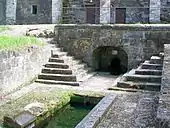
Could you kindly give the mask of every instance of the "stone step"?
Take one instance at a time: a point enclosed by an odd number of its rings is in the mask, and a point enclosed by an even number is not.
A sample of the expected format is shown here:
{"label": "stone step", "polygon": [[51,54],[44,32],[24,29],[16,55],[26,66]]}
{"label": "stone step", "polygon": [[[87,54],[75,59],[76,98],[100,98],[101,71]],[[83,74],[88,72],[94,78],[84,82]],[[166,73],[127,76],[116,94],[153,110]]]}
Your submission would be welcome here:
{"label": "stone step", "polygon": [[63,74],[65,75],[61,74],[52,74],[40,73],[42,74],[38,75],[38,79],[52,80],[61,81],[65,81],[76,82],[77,81],[76,76],[71,75],[67,75]]}
{"label": "stone step", "polygon": [[83,64],[82,61],[78,60],[72,60],[71,64],[74,65],[79,64]]}
{"label": "stone step", "polygon": [[127,82],[128,81],[141,82],[148,82],[161,83],[161,76],[151,75],[126,75]]}
{"label": "stone step", "polygon": [[160,91],[161,85],[160,83],[155,83],[141,82],[126,81],[119,81],[121,82],[117,82],[117,87],[126,88],[140,89],[154,91]]}
{"label": "stone step", "polygon": [[152,56],[150,60],[150,63],[153,64],[162,64],[163,62],[164,61],[160,58],[162,57],[156,56]]}
{"label": "stone step", "polygon": [[141,67],[143,69],[151,69],[158,70],[162,70],[162,65],[160,64],[155,64],[143,63]]}
{"label": "stone step", "polygon": [[77,61],[73,60],[69,59],[71,60],[67,59],[63,59],[65,63],[66,63],[71,67],[77,65],[84,64],[80,61],[75,60]]}
{"label": "stone step", "polygon": [[80,69],[76,71],[73,71],[73,75],[79,76],[77,77],[78,79],[77,80],[81,77],[83,77],[89,73],[93,72],[92,71],[91,68],[83,68],[85,69]]}
{"label": "stone step", "polygon": [[56,48],[52,48],[51,51],[54,55],[57,51],[58,54],[58,52],[62,52],[62,48],[54,47]]}
{"label": "stone step", "polygon": [[60,58],[64,56],[67,56],[67,52],[59,52],[51,55],[53,56],[51,57],[56,58]]}
{"label": "stone step", "polygon": [[143,62],[149,64],[150,62],[150,60],[146,60]]}
{"label": "stone step", "polygon": [[55,68],[43,68],[42,71],[42,73],[53,74],[70,74],[71,75],[72,74],[72,70],[68,69],[63,69],[57,68],[59,69]]}
{"label": "stone step", "polygon": [[51,58],[53,57],[49,58],[49,62],[55,62],[60,63],[64,63],[64,60],[59,58]]}
{"label": "stone step", "polygon": [[137,69],[135,72],[135,74],[146,75],[162,75],[162,70],[158,70],[148,69]]}
{"label": "stone step", "polygon": [[77,77],[77,81],[79,81],[81,79],[83,79],[81,78],[86,76],[88,71],[85,70],[76,75]]}
{"label": "stone step", "polygon": [[65,85],[78,86],[80,85],[79,82],[75,82],[65,81],[59,81],[51,80],[37,79],[35,82],[47,84],[58,84]]}
{"label": "stone step", "polygon": [[62,63],[48,62],[50,63],[45,64],[45,67],[50,68],[59,68],[68,69],[70,67],[66,64]]}
{"label": "stone step", "polygon": [[70,66],[70,67],[74,72],[77,71],[87,68],[88,68],[87,64],[76,64],[78,65]]}

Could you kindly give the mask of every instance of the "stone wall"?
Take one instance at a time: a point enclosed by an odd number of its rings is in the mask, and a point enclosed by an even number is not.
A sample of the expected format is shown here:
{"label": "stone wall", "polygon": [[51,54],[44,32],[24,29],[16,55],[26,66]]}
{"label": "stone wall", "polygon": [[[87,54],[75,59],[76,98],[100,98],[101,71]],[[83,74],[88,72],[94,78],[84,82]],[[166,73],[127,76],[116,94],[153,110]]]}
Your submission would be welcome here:
{"label": "stone wall", "polygon": [[[126,8],[126,12],[125,17],[126,15],[125,19],[126,17],[126,23],[148,23],[149,19],[149,1],[147,0],[121,0],[118,2],[114,2],[116,1],[112,0],[112,6],[116,7],[117,8]],[[115,4],[117,5],[114,5]]]}
{"label": "stone wall", "polygon": [[[59,23],[61,19],[62,9],[62,1],[60,0],[21,0],[0,0],[0,24],[42,24],[47,23],[45,24],[52,23]],[[37,10],[38,10],[37,14],[32,14],[32,5],[37,5]]]}
{"label": "stone wall", "polygon": [[170,69],[169,71],[170,67],[170,46],[169,44],[165,44],[164,49],[164,59],[163,66],[162,79],[161,90],[159,100],[159,106],[157,112],[158,125],[156,125],[160,128],[162,127],[167,128],[169,128],[170,126],[170,121],[169,123],[170,117],[170,98],[169,100],[170,94],[169,95],[170,89]]}
{"label": "stone wall", "polygon": [[[26,0],[17,0],[17,6],[16,23],[19,24],[35,24],[48,23],[52,23],[52,0],[28,0],[30,1]],[[37,5],[37,12],[38,10],[37,14],[32,14],[32,5]]]}
{"label": "stone wall", "polygon": [[86,2],[86,0],[64,0],[63,3],[64,3],[63,6],[64,4],[63,11],[63,22],[61,23],[73,24],[77,24],[77,23],[81,24],[86,23],[86,10],[89,5],[95,5],[91,8],[95,8],[95,23],[99,23],[100,21],[100,0],[93,0],[93,1],[89,3],[90,2]]}
{"label": "stone wall", "polygon": [[170,2],[169,2],[166,0],[161,0],[161,16],[160,16],[162,24],[163,23],[169,23],[170,21]]}
{"label": "stone wall", "polygon": [[27,82],[29,82],[37,76],[40,72],[43,64],[45,64],[50,56],[50,47],[46,46],[42,47],[31,47],[18,52],[10,51],[0,51],[0,90],[0,94],[3,93],[5,93],[13,90],[14,89]]}
{"label": "stone wall", "polygon": [[63,13],[62,17],[63,19],[62,23],[85,23],[85,10],[83,0],[63,0]]}
{"label": "stone wall", "polygon": [[110,13],[111,9],[110,8],[111,4],[111,0],[100,0],[100,23],[106,23],[104,24],[109,23],[110,23],[110,17],[111,11]]}
{"label": "stone wall", "polygon": [[160,10],[161,4],[160,0],[150,0],[150,10],[149,19],[150,23],[160,23]]}
{"label": "stone wall", "polygon": [[52,0],[52,22],[51,23],[55,24],[53,23],[57,24],[55,23],[60,23],[62,16],[61,17],[62,12],[62,8],[63,4],[62,6],[62,0]]}
{"label": "stone wall", "polygon": [[16,22],[16,13],[17,15],[16,11],[17,5],[17,0],[6,0],[6,24],[15,24]]}
{"label": "stone wall", "polygon": [[[57,40],[60,46],[61,46],[72,55],[79,59],[81,59],[86,62],[87,62],[89,66],[93,66],[93,51],[99,47],[106,46],[112,46],[118,48],[120,48],[125,51],[128,56],[128,69],[132,68],[136,66],[142,61],[146,59],[149,59],[152,55],[157,54],[161,51],[163,51],[163,44],[167,42],[169,42],[166,38],[166,33],[160,31],[169,30],[167,26],[162,27],[154,25],[153,26],[147,25],[139,25],[135,24],[137,25],[57,25],[55,28],[55,40]],[[152,30],[154,31],[149,31]]]}
{"label": "stone wall", "polygon": [[[126,23],[148,23],[149,21],[149,1],[147,0],[139,0],[141,1],[135,0],[93,0],[94,1],[89,4],[94,5],[95,9],[95,19],[96,19],[95,23],[115,23],[115,17],[116,19],[115,12],[116,8],[126,8]],[[87,23],[86,20],[86,8],[89,3],[84,0],[68,0],[63,3],[67,3],[65,10],[64,8],[63,19],[63,23],[75,24],[76,23]]]}
{"label": "stone wall", "polygon": [[6,20],[5,22],[6,18],[6,1],[2,0],[0,0],[0,25],[3,24],[5,24]]}

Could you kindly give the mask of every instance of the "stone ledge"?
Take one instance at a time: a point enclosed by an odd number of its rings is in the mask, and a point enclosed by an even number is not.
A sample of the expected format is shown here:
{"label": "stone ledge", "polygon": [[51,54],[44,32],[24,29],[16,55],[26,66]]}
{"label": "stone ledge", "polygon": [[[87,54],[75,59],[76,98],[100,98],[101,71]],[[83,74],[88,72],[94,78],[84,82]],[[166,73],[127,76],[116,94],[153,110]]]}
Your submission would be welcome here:
{"label": "stone ledge", "polygon": [[170,24],[57,24],[55,27],[55,29],[60,28],[72,28],[76,29],[76,27],[81,29],[85,28],[89,28],[102,29],[100,28],[104,29],[108,29],[121,30],[126,30],[141,31],[166,31],[170,30]]}
{"label": "stone ledge", "polygon": [[76,127],[74,128],[94,128],[99,124],[102,119],[102,118],[110,108],[113,103],[114,99],[115,101],[116,95],[110,94],[109,94],[103,98],[91,111]]}

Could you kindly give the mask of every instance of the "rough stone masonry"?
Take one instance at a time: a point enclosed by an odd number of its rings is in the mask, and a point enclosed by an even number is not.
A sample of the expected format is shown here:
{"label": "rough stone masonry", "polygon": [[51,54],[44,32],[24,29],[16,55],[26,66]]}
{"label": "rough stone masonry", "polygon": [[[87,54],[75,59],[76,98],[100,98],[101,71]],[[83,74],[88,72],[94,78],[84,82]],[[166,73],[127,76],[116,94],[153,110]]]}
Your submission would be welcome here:
{"label": "rough stone masonry", "polygon": [[58,23],[67,23],[71,24],[80,23],[91,23],[96,24],[100,23],[104,24],[111,23],[168,23],[170,20],[169,6],[170,4],[167,0],[114,0],[71,0],[64,1],[58,0],[28,0],[30,1],[24,0],[0,0],[0,8],[1,6],[0,15],[0,24],[25,24]]}
{"label": "rough stone masonry", "polygon": [[1,10],[0,17],[0,24],[36,24],[53,23],[57,23],[60,21],[61,15],[62,1],[60,0],[21,0],[9,0],[3,1],[5,0],[0,0],[0,5],[2,12]]}
{"label": "rough stone masonry", "polygon": [[[56,25],[55,28],[55,39],[59,44],[62,47],[70,54],[74,56],[79,59],[81,59],[86,62],[90,66],[96,69],[95,64],[96,58],[95,51],[101,48],[112,48],[113,52],[111,50],[111,54],[108,55],[112,56],[114,54],[114,50],[121,51],[123,51],[121,55],[119,57],[122,62],[122,64],[126,64],[127,61],[127,65],[123,65],[129,69],[137,67],[141,62],[148,59],[152,56],[160,53],[164,48],[164,43],[168,44],[169,42],[170,26],[168,25],[146,25],[134,24],[132,25]],[[103,52],[102,53],[98,55],[102,55],[105,53]],[[106,62],[106,60],[108,56],[104,58]]]}

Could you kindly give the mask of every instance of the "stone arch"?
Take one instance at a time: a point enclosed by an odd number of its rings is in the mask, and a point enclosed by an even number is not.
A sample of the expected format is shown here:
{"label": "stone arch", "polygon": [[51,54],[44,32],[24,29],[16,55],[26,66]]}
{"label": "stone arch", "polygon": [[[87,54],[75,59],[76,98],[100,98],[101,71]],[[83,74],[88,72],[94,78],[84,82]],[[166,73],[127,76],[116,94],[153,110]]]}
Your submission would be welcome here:
{"label": "stone arch", "polygon": [[128,56],[126,52],[121,48],[120,47],[106,46],[102,46],[97,48],[93,51],[93,64],[92,66],[95,71],[97,71],[110,72],[111,74],[118,75],[122,73],[125,73],[127,71],[128,67]]}

